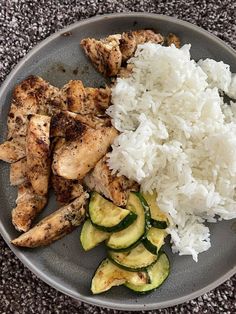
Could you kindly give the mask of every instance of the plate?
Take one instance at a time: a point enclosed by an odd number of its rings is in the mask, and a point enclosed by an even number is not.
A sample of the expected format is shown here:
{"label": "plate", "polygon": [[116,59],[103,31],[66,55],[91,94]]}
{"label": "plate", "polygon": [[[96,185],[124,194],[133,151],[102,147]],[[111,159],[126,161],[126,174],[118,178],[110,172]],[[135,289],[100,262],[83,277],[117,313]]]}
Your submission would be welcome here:
{"label": "plate", "polygon": [[[140,310],[161,308],[175,305],[196,297],[212,289],[227,279],[236,272],[236,256],[235,252],[236,242],[235,227],[236,221],[226,221],[210,225],[212,246],[207,252],[200,254],[198,263],[194,262],[190,256],[179,256],[168,251],[172,270],[169,277],[162,287],[153,293],[141,296],[137,296],[124,287],[113,288],[105,294],[93,296],[90,291],[90,284],[93,273],[105,254],[105,248],[101,246],[86,253],[82,250],[79,239],[80,229],[77,229],[69,235],[47,247],[34,249],[19,249],[10,245],[10,240],[19,235],[11,223],[11,209],[15,206],[16,189],[9,185],[9,166],[0,161],[0,202],[1,206],[0,217],[0,232],[9,246],[16,255],[28,268],[45,282],[64,293],[76,299],[95,305],[117,309],[128,310]],[[104,79],[96,72],[85,56],[79,44],[81,39],[89,36],[99,38],[111,34],[141,28],[151,28],[165,34],[169,32],[174,32],[182,38],[182,43],[191,43],[191,49],[192,57],[196,60],[209,57],[219,61],[222,60],[230,65],[232,71],[236,73],[236,54],[234,50],[217,38],[203,30],[191,24],[169,17],[154,14],[136,13],[124,13],[97,17],[76,23],[61,31],[51,36],[34,48],[16,67],[7,78],[1,89],[0,96],[0,127],[1,141],[5,139],[6,129],[6,120],[13,88],[19,82],[31,74],[39,75],[53,84],[60,87],[70,79],[80,79],[88,86],[99,86],[104,83]],[[39,219],[51,212],[57,207],[53,196],[51,196],[48,206]]]}

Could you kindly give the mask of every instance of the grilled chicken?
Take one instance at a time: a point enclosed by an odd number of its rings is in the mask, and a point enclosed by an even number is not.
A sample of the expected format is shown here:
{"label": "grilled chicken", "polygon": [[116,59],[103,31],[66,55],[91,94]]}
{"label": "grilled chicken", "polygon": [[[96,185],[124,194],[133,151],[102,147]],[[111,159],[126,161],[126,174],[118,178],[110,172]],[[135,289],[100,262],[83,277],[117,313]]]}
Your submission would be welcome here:
{"label": "grilled chicken", "polygon": [[26,182],[27,181],[26,170],[26,158],[23,158],[18,161],[14,163],[11,164],[10,169],[10,181],[11,185],[20,185]]}
{"label": "grilled chicken", "polygon": [[85,88],[83,84],[80,80],[71,80],[61,89],[62,97],[64,102],[67,106],[68,110],[74,112],[82,114],[90,114],[99,115],[103,114],[110,104],[111,98],[111,92],[108,87],[104,88],[91,88],[89,87]]}
{"label": "grilled chicken", "polygon": [[169,45],[173,44],[177,47],[175,48],[180,48],[181,44],[180,38],[174,34],[172,33],[170,33],[166,38],[166,42],[167,46],[171,46]]}
{"label": "grilled chicken", "polygon": [[99,72],[106,76],[116,76],[121,66],[122,60],[122,56],[119,45],[120,43],[121,35],[111,35],[106,38],[101,40],[97,40],[93,38],[88,38],[81,40],[81,44],[87,56],[88,56],[95,67]]}
{"label": "grilled chicken", "polygon": [[60,176],[52,175],[52,186],[54,190],[56,197],[57,201],[61,203],[67,204],[74,199],[80,196],[83,192],[83,186],[76,180],[68,180],[61,177]]}
{"label": "grilled chicken", "polygon": [[125,78],[129,77],[131,74],[133,69],[133,65],[131,64],[129,64],[125,67],[121,67],[118,74],[118,77]]}
{"label": "grilled chicken", "polygon": [[53,115],[51,119],[50,132],[50,137],[64,137],[67,139],[72,139],[70,138],[76,136],[80,134],[80,130],[83,130],[84,126],[78,121],[74,118],[78,115],[67,111],[62,111]]}
{"label": "grilled chicken", "polygon": [[0,160],[2,160],[9,163],[13,163],[25,157],[26,156],[25,145],[25,137],[20,137],[20,136],[10,140],[3,142],[5,143],[0,144]]}
{"label": "grilled chicken", "polygon": [[94,169],[84,178],[84,182],[90,190],[94,190],[97,192],[103,194],[107,198],[114,202],[118,206],[125,206],[127,202],[129,191],[138,191],[138,185],[135,181],[130,180],[124,176],[118,176],[113,174],[109,167],[107,163],[107,156],[104,156],[96,165]]}
{"label": "grilled chicken", "polygon": [[90,127],[95,129],[103,127],[110,127],[111,125],[111,119],[109,116],[105,115],[101,117],[96,116],[91,114],[85,115],[76,114],[76,115],[74,118],[78,121]]}
{"label": "grilled chicken", "polygon": [[118,135],[117,131],[112,127],[102,127],[96,130],[88,127],[84,126],[73,139],[67,141],[63,139],[58,142],[56,146],[54,151],[53,162],[52,167],[54,174],[61,176],[67,179],[82,179],[96,164],[107,152],[107,151],[117,135]]}
{"label": "grilled chicken", "polygon": [[49,147],[50,143],[49,139],[50,123],[50,117],[36,114],[38,115],[33,115],[30,119],[27,132],[26,143],[26,149],[27,171],[27,176],[32,185],[32,186],[37,195],[46,195],[48,190],[48,186],[50,170],[50,152]]}
{"label": "grilled chicken", "polygon": [[29,182],[28,182],[19,186],[18,191],[18,196],[16,201],[16,205],[17,205],[12,211],[12,222],[15,227],[17,230],[26,232],[30,227],[32,222],[36,216],[45,206],[47,202],[47,198],[44,196],[37,195]]}
{"label": "grilled chicken", "polygon": [[83,115],[77,114],[67,111],[61,111],[61,112],[54,114],[51,119],[50,132],[50,136],[53,137],[65,137],[66,139],[70,139],[71,135],[72,132],[76,132],[78,133],[82,125],[83,128],[83,124],[95,129],[106,126],[111,126],[111,120],[108,116],[106,117],[101,118],[93,115]]}
{"label": "grilled chicken", "polygon": [[36,76],[30,76],[19,84],[15,88],[8,118],[8,139],[14,138],[20,136],[26,136],[28,123],[28,116],[36,113],[43,114],[48,114],[48,111],[51,111],[50,107],[57,108],[64,108],[60,100],[59,93],[59,89],[52,86],[41,78]]}
{"label": "grilled chicken", "polygon": [[123,33],[109,36],[105,39],[97,40],[93,38],[87,38],[82,40],[81,44],[87,56],[88,56],[95,67],[99,72],[106,76],[115,76],[119,73],[122,63],[126,61],[133,56],[136,50],[138,44],[142,44],[146,42],[150,42],[162,44],[164,42],[164,38],[159,34],[156,33],[151,30],[137,30]]}
{"label": "grilled chicken", "polygon": [[88,196],[88,194],[84,192],[81,196],[77,198],[71,203],[59,209],[43,219],[31,229],[27,232],[21,235],[17,238],[12,241],[13,245],[24,247],[30,247],[30,248],[47,245],[55,241],[60,238],[69,233],[76,227],[82,223],[85,217],[85,207]]}
{"label": "grilled chicken", "polygon": [[134,31],[126,32],[121,35],[120,44],[120,50],[122,54],[122,61],[126,61],[131,57],[133,56],[137,48],[137,45],[142,44],[149,42],[161,44],[164,42],[164,38],[159,34],[151,30],[136,30],[138,31]]}

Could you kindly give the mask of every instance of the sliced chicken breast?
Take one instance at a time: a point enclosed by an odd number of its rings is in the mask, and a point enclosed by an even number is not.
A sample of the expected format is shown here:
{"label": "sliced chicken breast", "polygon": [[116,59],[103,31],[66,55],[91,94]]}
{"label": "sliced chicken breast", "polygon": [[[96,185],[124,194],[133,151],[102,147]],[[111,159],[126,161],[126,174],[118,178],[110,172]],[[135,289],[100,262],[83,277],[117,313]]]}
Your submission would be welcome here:
{"label": "sliced chicken breast", "polygon": [[83,187],[78,180],[68,180],[61,177],[60,176],[52,175],[52,186],[54,190],[56,197],[57,201],[61,203],[67,204],[74,199],[80,196],[83,192]]}
{"label": "sliced chicken breast", "polygon": [[102,118],[103,117],[99,117],[92,115],[82,115],[74,113],[67,111],[61,111],[61,112],[54,114],[51,119],[50,132],[50,136],[53,137],[65,137],[66,139],[70,139],[72,133],[76,133],[76,134],[80,133],[79,129],[83,128],[83,125],[86,125],[90,127],[95,129],[106,126],[111,126],[111,121],[110,117],[107,116]]}
{"label": "sliced chicken breast", "polygon": [[63,103],[60,99],[60,92],[58,88],[54,87],[45,81],[41,78],[37,76],[30,76],[15,87],[14,91],[11,105],[10,110],[8,117],[8,139],[14,138],[20,136],[26,136],[28,123],[28,116],[36,113],[43,114],[47,114],[52,110],[51,107],[60,109],[63,107]]}
{"label": "sliced chicken breast", "polygon": [[113,174],[109,167],[107,163],[108,158],[105,155],[96,165],[94,169],[84,178],[84,182],[90,190],[94,190],[99,193],[103,194],[104,196],[114,202],[118,206],[125,206],[127,202],[129,191],[138,191],[139,185],[134,181],[130,180],[124,176],[118,176]]}
{"label": "sliced chicken breast", "polygon": [[113,127],[103,127],[96,130],[88,127],[84,127],[74,140],[64,141],[60,141],[56,146],[54,152],[52,167],[54,174],[58,175],[67,179],[82,179],[96,164],[107,152],[110,146],[113,142],[118,133]]}
{"label": "sliced chicken breast", "polygon": [[26,143],[26,149],[27,171],[27,176],[32,185],[32,186],[37,195],[46,195],[48,191],[48,186],[50,171],[50,142],[49,138],[50,126],[50,117],[36,114],[38,115],[33,115],[30,119],[27,132]]}
{"label": "sliced chicken breast", "polygon": [[116,76],[121,66],[122,60],[122,56],[119,45],[120,44],[121,34],[111,35],[106,38],[101,40],[97,40],[93,38],[88,38],[81,40],[81,44],[86,54],[90,59],[96,69],[105,76]]}
{"label": "sliced chicken breast", "polygon": [[17,238],[12,241],[13,245],[32,248],[35,247],[47,245],[59,239],[65,235],[69,233],[76,227],[82,223],[85,217],[85,208],[88,198],[88,194],[84,192],[81,196],[77,198],[71,203],[57,210],[50,215],[46,217],[37,224],[31,229],[27,232],[21,235]]}
{"label": "sliced chicken breast", "polygon": [[83,83],[79,80],[71,80],[63,87],[61,91],[63,100],[67,106],[68,110],[77,113],[82,114],[86,114],[103,115],[106,110],[110,104],[111,98],[111,91],[109,87],[103,88],[96,88],[84,87]]}
{"label": "sliced chicken breast", "polygon": [[0,160],[2,160],[9,163],[13,163],[25,157],[26,156],[26,152],[25,145],[26,141],[25,137],[19,137],[21,136],[5,141],[4,143],[0,144]]}
{"label": "sliced chicken breast", "polygon": [[162,35],[151,30],[138,30],[134,31],[126,32],[121,35],[120,44],[120,50],[122,54],[122,61],[126,61],[131,57],[133,56],[137,48],[137,45],[142,44],[149,42],[161,44],[165,41]]}
{"label": "sliced chicken breast", "polygon": [[20,185],[26,182],[27,181],[26,168],[26,158],[23,158],[16,162],[11,164],[10,169],[10,181],[11,185]]}
{"label": "sliced chicken breast", "polygon": [[22,231],[26,232],[30,227],[32,223],[32,222],[37,215],[39,213],[40,213],[45,206],[47,202],[47,198],[44,196],[37,195],[29,182],[28,182],[19,186],[18,191],[18,196],[16,201],[16,205],[17,205],[12,211],[12,222],[15,227],[18,231]]}

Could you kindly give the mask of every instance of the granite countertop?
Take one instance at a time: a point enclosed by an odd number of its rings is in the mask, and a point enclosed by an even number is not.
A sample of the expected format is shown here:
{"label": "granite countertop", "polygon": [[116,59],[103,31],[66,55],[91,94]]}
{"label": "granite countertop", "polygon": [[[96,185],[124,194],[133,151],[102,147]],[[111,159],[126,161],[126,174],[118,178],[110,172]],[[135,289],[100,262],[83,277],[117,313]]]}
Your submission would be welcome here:
{"label": "granite countertop", "polygon": [[[66,0],[0,0],[0,82],[2,82],[17,63],[27,52],[39,42],[56,31],[76,21],[99,14],[117,12],[142,11],[170,15],[185,20],[202,27],[213,33],[236,49],[236,0],[204,0],[192,1],[171,0],[159,1],[149,0],[145,1],[139,0],[132,0],[128,1],[122,0],[90,0],[86,1]],[[19,261],[0,237],[0,265],[1,269],[0,278],[0,314],[11,314],[38,313],[42,314],[55,313],[105,313],[116,314],[125,312],[99,308],[74,300],[50,287],[35,276]],[[171,308],[146,312],[149,313],[230,313],[236,313],[236,275],[219,287],[200,297],[189,302]]]}

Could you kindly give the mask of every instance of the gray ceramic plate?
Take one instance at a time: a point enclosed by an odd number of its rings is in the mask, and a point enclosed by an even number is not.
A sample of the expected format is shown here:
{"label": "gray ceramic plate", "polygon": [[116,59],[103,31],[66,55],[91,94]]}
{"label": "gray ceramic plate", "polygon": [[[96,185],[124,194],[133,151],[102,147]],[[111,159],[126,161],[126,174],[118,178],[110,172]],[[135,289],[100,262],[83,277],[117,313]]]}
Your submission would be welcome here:
{"label": "gray ceramic plate", "polygon": [[[117,287],[102,295],[92,296],[90,292],[90,283],[94,270],[105,255],[105,249],[101,246],[87,253],[83,252],[79,239],[80,230],[78,229],[64,238],[48,247],[30,250],[24,249],[17,249],[10,244],[10,240],[18,235],[11,223],[11,213],[16,197],[16,189],[9,186],[9,166],[0,161],[0,202],[1,206],[0,217],[0,231],[5,240],[12,250],[30,270],[50,285],[63,292],[79,300],[101,306],[126,310],[133,310],[154,309],[178,304],[198,296],[217,286],[234,274],[236,269],[236,258],[235,249],[236,245],[235,222],[231,221],[210,225],[212,248],[208,251],[200,255],[199,262],[195,263],[191,257],[181,257],[168,252],[172,268],[169,278],[160,289],[151,294],[139,297],[123,287]],[[191,43],[192,56],[196,59],[210,57],[230,64],[232,71],[236,72],[236,55],[234,51],[220,40],[201,29],[190,24],[169,17],[142,13],[120,14],[97,17],[77,23],[59,32],[45,40],[30,52],[11,73],[3,85],[0,92],[1,115],[0,132],[2,141],[6,132],[6,121],[12,90],[16,84],[30,74],[40,75],[54,84],[60,87],[70,79],[82,79],[86,85],[97,86],[103,83],[103,79],[97,74],[84,55],[80,47],[79,43],[82,38],[89,36],[101,38],[106,35],[139,28],[152,28],[160,31],[164,34],[174,32],[180,36],[183,43]],[[56,207],[52,196],[49,204],[42,216],[46,215]]]}

